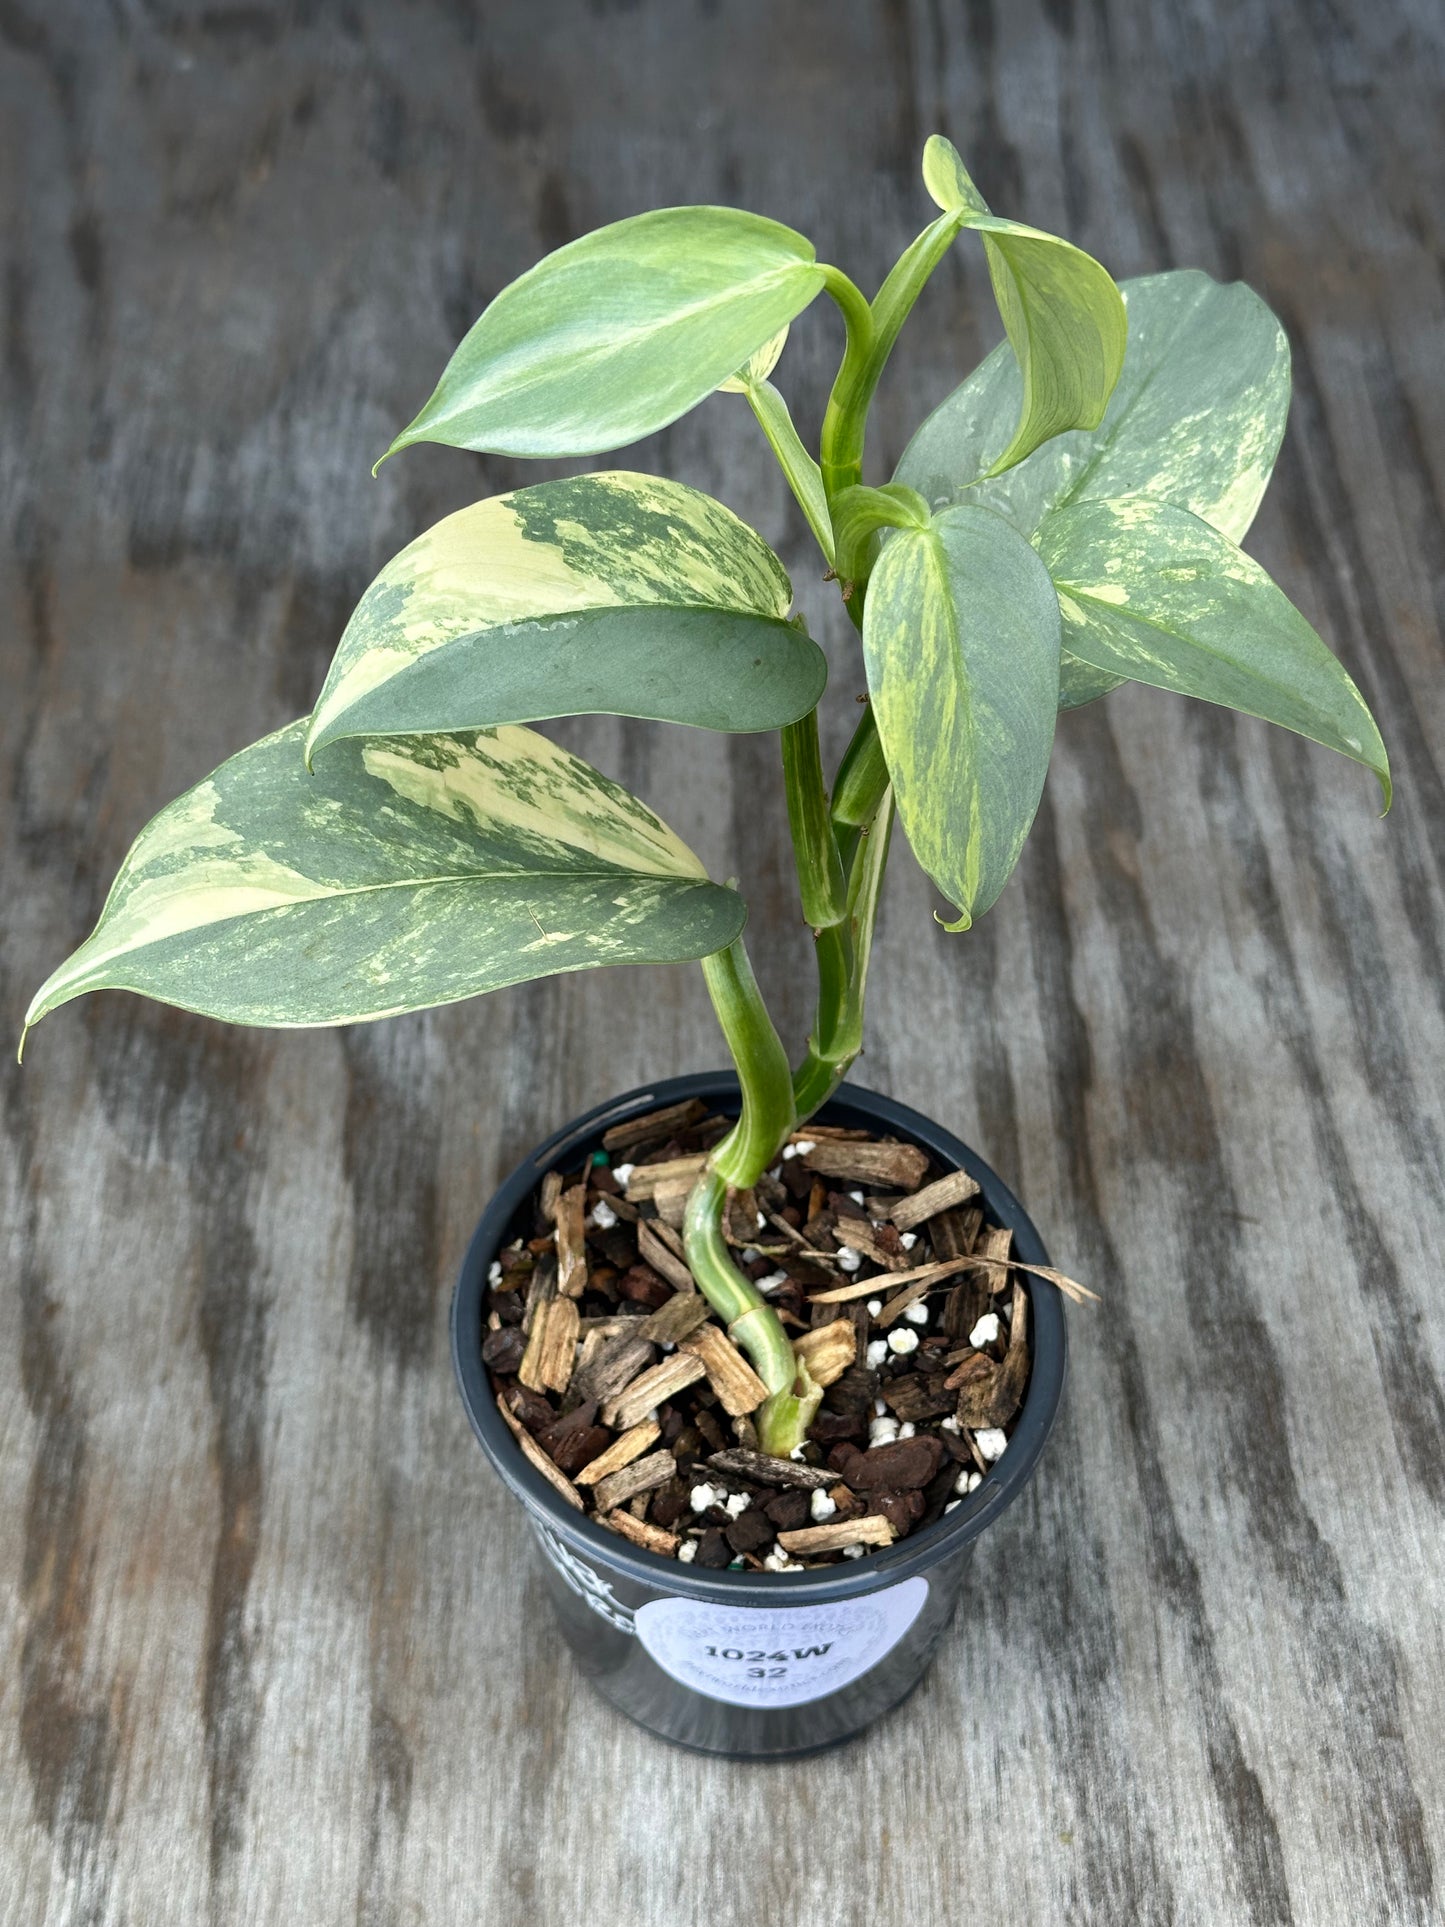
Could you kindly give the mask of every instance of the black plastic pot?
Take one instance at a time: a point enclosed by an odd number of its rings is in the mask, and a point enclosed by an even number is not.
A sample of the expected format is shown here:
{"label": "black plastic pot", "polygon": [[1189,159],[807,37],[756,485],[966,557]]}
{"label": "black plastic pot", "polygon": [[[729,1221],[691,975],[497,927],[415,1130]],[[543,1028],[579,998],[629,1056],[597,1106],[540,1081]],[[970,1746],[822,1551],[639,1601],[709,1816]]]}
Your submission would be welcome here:
{"label": "black plastic pot", "polygon": [[[544,1556],[549,1591],[565,1638],[583,1672],[610,1703],[654,1734],[699,1751],[741,1758],[784,1758],[825,1748],[851,1737],[904,1698],[920,1680],[954,1612],[974,1542],[1032,1478],[1058,1407],[1065,1371],[1067,1333],[1058,1289],[1022,1273],[1031,1300],[1032,1371],[1022,1410],[1007,1450],[976,1490],[933,1526],[863,1559],[801,1573],[705,1572],[636,1548],[570,1507],[524,1459],[497,1409],[481,1357],[488,1267],[504,1243],[531,1230],[531,1197],[547,1169],[578,1166],[611,1123],[698,1096],[723,1113],[739,1109],[736,1078],[720,1073],[672,1079],[642,1088],[579,1117],[532,1153],[503,1184],[480,1222],[464,1262],[452,1308],[453,1359],[472,1427],[496,1470],[526,1510]],[[1015,1254],[1028,1263],[1048,1263],[1042,1240],[1015,1197],[979,1157],[941,1127],[888,1098],[847,1085],[819,1115],[819,1122],[889,1131],[918,1144],[946,1169],[963,1167],[979,1182],[988,1218],[1013,1229]]]}

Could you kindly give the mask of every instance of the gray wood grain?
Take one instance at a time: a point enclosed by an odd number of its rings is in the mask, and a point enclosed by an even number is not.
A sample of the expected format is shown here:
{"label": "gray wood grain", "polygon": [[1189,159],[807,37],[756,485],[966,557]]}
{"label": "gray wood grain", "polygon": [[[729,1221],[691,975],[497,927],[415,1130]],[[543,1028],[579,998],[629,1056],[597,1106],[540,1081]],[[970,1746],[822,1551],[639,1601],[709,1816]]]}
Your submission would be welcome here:
{"label": "gray wood grain", "polygon": [[[721,1055],[696,971],[602,973],[350,1033],[244,1033],[112,994],[49,1019],[3,1093],[4,1296],[0,1296],[0,1812],[4,1924],[636,1921],[1428,1923],[1445,1912],[1442,1211],[1444,394],[1440,373],[1445,23],[1428,0],[896,0],[313,5],[5,0],[0,5],[0,196],[4,197],[2,1013],[11,1034],[35,982],[87,929],[127,842],[148,814],[238,745],[308,707],[349,607],[384,558],[446,509],[547,471],[427,449],[367,474],[483,301],[541,251],[596,223],[669,200],[734,200],[799,224],[868,286],[930,212],[916,178],[922,138],[945,126],[998,206],[1071,233],[1123,274],[1188,263],[1253,281],[1290,327],[1298,380],[1290,440],[1252,545],[1344,656],[1375,707],[1397,763],[1397,809],[1379,823],[1365,775],[1266,728],[1135,688],[1066,719],[1035,838],[999,908],[964,939],[939,931],[928,886],[900,850],[889,885],[863,1077],[960,1128],[1020,1188],[1058,1257],[1105,1300],[1073,1321],[1074,1369],[1061,1428],[1033,1492],[982,1545],[970,1598],[925,1692],[853,1749],[793,1768],[711,1765],[643,1740],[590,1695],[546,1636],[539,1576],[464,1424],[446,1361],[445,1302],[467,1233],[496,1179],[528,1145],[588,1101]],[[807,953],[790,891],[772,744],[587,720],[562,730],[748,888],[759,969],[795,1042],[807,1024]],[[742,405],[719,398],[630,456],[722,495],[779,546],[834,657],[829,742],[850,727],[858,664]],[[879,405],[874,471],[995,335],[980,261],[959,251],[920,305]],[[838,330],[821,308],[796,327],[783,383],[815,423]]]}

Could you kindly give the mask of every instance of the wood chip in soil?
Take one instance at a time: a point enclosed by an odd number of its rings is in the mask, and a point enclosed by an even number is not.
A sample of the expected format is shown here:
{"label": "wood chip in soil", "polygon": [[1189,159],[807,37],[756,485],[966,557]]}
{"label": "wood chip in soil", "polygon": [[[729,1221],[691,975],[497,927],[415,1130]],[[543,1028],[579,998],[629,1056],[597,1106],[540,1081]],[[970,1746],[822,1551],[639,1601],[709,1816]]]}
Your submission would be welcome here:
{"label": "wood chip in soil", "polygon": [[661,1449],[626,1465],[596,1482],[594,1502],[598,1512],[608,1512],[624,1504],[636,1495],[666,1483],[675,1474],[676,1464],[670,1451]]}
{"label": "wood chip in soil", "polygon": [[665,1557],[675,1557],[680,1541],[676,1534],[638,1518],[623,1510],[616,1510],[603,1516],[603,1523],[623,1537],[642,1548]]}
{"label": "wood chip in soil", "polygon": [[874,1515],[865,1515],[855,1520],[822,1524],[778,1533],[778,1544],[791,1555],[839,1550],[852,1545],[868,1545],[887,1546],[894,1542],[894,1530],[885,1518]]}
{"label": "wood chip in soil", "polygon": [[614,1439],[608,1447],[575,1474],[577,1485],[593,1484],[624,1467],[647,1451],[660,1436],[660,1427],[654,1419],[644,1419]]}
{"label": "wood chip in soil", "polygon": [[679,1352],[695,1355],[700,1360],[724,1410],[731,1416],[751,1413],[767,1398],[767,1387],[718,1325],[706,1324],[680,1343]]}
{"label": "wood chip in soil", "polygon": [[805,1334],[792,1342],[795,1355],[805,1363],[813,1380],[825,1389],[835,1383],[855,1361],[857,1350],[856,1330],[850,1318],[834,1320]]}
{"label": "wood chip in soil", "polygon": [[871,1215],[890,1220],[899,1232],[910,1230],[947,1209],[956,1207],[979,1193],[978,1183],[967,1172],[959,1170],[939,1179],[906,1197],[889,1200],[876,1199],[869,1201]]}
{"label": "wood chip in soil", "polygon": [[705,1366],[699,1357],[679,1351],[651,1368],[633,1381],[601,1409],[603,1421],[621,1431],[627,1430],[674,1394],[705,1375]]}

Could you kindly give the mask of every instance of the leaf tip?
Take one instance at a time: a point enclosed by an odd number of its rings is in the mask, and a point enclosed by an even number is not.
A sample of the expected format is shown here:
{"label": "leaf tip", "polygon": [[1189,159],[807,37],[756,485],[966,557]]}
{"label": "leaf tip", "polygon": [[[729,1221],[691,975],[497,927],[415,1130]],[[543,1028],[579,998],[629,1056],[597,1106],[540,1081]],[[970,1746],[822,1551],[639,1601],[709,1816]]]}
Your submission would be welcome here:
{"label": "leaf tip", "polygon": [[943,930],[951,934],[960,933],[969,929],[973,920],[971,914],[966,910],[960,909],[957,919],[951,922],[937,913],[933,913],[935,921],[940,925]]}
{"label": "leaf tip", "polygon": [[973,183],[955,146],[944,135],[934,133],[925,143],[922,161],[922,178],[931,199],[947,214],[962,210],[979,214],[989,213],[987,205]]}

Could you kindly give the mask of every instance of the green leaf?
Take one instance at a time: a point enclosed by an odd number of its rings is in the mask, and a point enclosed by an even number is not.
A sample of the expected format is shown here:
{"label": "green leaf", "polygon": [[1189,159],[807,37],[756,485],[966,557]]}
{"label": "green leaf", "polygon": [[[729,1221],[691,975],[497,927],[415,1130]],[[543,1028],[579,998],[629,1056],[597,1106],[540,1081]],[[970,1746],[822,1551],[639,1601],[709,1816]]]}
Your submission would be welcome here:
{"label": "green leaf", "polygon": [[618,448],[670,423],[714,391],[810,304],[825,283],[811,243],[793,230],[759,216],[726,207],[662,209],[608,225],[552,253],[498,295],[463,339],[426,406],[387,452],[421,441],[518,456],[586,455]]}
{"label": "green leaf", "polygon": [[1390,780],[1386,752],[1364,699],[1339,662],[1261,567],[1219,532],[1185,509],[1139,496],[1069,505],[1046,518],[1037,545],[1057,588],[1066,648],[1089,670],[1194,696],[1275,723],[1359,761],[1376,772],[1389,808]]}
{"label": "green leaf", "polygon": [[342,638],[311,721],[307,754],[338,737],[454,730],[583,713],[612,713],[738,732],[778,729],[814,708],[826,682],[826,660],[815,643],[784,619],[792,597],[787,574],[766,544],[723,505],[679,483],[617,471],[546,483],[478,503],[449,516],[402,551],[366,591]]}
{"label": "green leaf", "polygon": [[904,529],[886,539],[870,580],[864,616],[863,644],[873,708],[904,828],[921,866],[960,910],[959,929],[993,904],[1014,866],[1038,805],[1047,769],[1057,708],[1060,615],[1052,584],[1033,547],[998,515],[965,505],[942,512],[923,530]]}
{"label": "green leaf", "polygon": [[337,744],[309,776],[302,761],[303,722],[296,722],[239,753],[153,819],[130,849],[92,936],[43,986],[27,1012],[26,1027],[84,991],[120,987],[235,1022],[280,1026],[338,1024],[416,1010],[562,971],[606,964],[698,958],[732,942],[746,919],[738,894],[710,882],[694,854],[641,802],[537,733],[512,726],[476,735]]}
{"label": "green leaf", "polygon": [[1100,262],[1062,239],[992,214],[950,143],[935,134],[925,147],[924,181],[936,203],[983,237],[995,297],[1020,374],[1021,389],[1013,434],[988,471],[996,475],[1020,463],[1042,444],[1068,430],[1097,428],[1118,379],[1125,355],[1127,322],[1120,291]]}
{"label": "green leaf", "polygon": [[1031,537],[1051,509],[1072,502],[1144,493],[1188,509],[1236,541],[1243,540],[1264,493],[1283,434],[1289,399],[1289,347],[1282,328],[1267,306],[1243,283],[1223,285],[1190,270],[1128,280],[1121,287],[1128,314],[1128,343],[1118,384],[1099,428],[1058,437],[1003,477],[988,477],[988,453],[1006,433],[1019,412],[1022,380],[1007,343],[992,352],[919,428],[899,463],[895,479],[913,486],[935,506],[962,498],[995,510]]}

